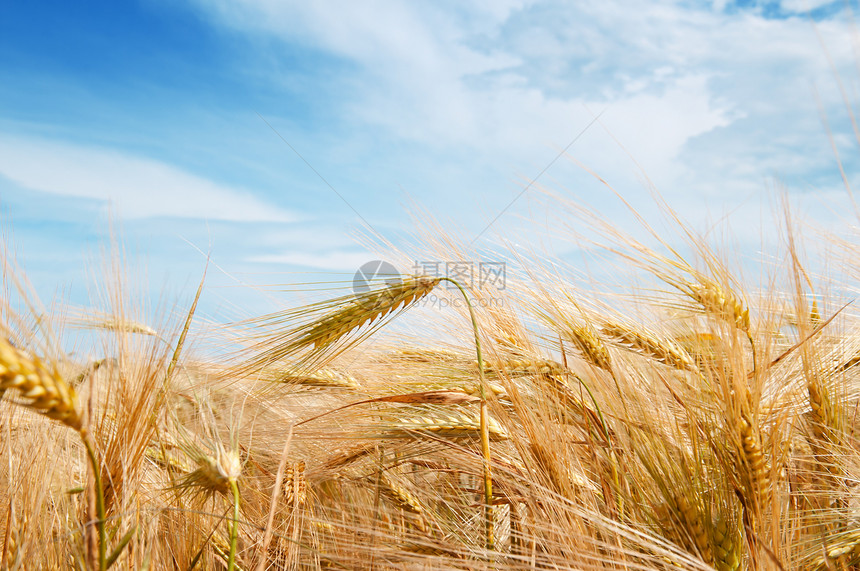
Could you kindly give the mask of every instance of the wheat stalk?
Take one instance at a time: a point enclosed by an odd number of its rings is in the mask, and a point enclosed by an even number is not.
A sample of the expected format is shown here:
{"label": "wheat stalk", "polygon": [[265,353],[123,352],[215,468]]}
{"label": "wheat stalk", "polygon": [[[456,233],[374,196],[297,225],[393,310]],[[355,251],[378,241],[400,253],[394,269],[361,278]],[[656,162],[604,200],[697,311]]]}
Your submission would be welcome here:
{"label": "wheat stalk", "polygon": [[234,557],[235,557],[234,548],[230,542],[218,533],[213,533],[211,543],[214,553],[228,565],[228,568],[237,571],[245,571],[243,567],[236,563],[235,564]]}

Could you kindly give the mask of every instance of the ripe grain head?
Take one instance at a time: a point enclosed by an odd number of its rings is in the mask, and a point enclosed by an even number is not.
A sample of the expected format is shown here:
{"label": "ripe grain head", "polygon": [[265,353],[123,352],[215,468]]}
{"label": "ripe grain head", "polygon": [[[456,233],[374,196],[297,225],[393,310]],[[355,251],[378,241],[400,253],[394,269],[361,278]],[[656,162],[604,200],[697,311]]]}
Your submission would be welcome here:
{"label": "ripe grain head", "polygon": [[21,398],[21,404],[35,410],[76,430],[81,430],[82,422],[78,412],[75,392],[56,371],[52,371],[37,357],[32,357],[14,347],[4,339],[0,338],[0,389],[6,390],[15,389]]}

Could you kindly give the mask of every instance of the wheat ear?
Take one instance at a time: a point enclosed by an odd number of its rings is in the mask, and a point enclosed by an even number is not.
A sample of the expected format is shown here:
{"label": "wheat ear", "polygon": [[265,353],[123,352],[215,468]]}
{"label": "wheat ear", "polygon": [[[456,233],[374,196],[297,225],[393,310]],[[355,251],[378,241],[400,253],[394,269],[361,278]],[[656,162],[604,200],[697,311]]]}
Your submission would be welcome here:
{"label": "wheat ear", "polygon": [[699,276],[699,283],[675,285],[700,305],[705,312],[732,324],[740,330],[749,333],[750,329],[750,322],[749,311],[741,299],[731,291],[723,288],[715,281]]}
{"label": "wheat ear", "polygon": [[273,381],[288,384],[293,384],[310,387],[356,389],[359,385],[355,378],[350,374],[326,368],[322,368],[312,372],[287,372],[273,376]]}
{"label": "wheat ear", "polygon": [[13,347],[4,339],[0,339],[0,390],[17,389],[23,400],[22,405],[38,411],[48,417],[59,421],[77,431],[81,430],[82,422],[77,410],[75,392],[56,371],[50,371],[38,357],[29,357],[23,352]]}
{"label": "wheat ear", "polygon": [[289,505],[297,507],[305,504],[307,493],[307,486],[305,478],[305,471],[306,463],[302,460],[287,467],[285,471],[283,488],[285,497],[285,502]]}
{"label": "wheat ear", "polygon": [[569,337],[586,360],[597,367],[611,372],[611,361],[609,353],[606,347],[590,327],[573,327],[569,333]]}
{"label": "wheat ear", "polygon": [[4,339],[0,338],[0,390],[16,389],[23,400],[22,405],[40,412],[49,418],[56,420],[77,431],[85,447],[95,481],[96,524],[98,535],[98,569],[104,571],[107,567],[107,538],[105,526],[105,513],[104,494],[100,474],[101,469],[92,440],[88,432],[83,426],[81,417],[77,409],[77,398],[74,390],[55,370],[50,371],[38,357],[31,357],[14,347]]}
{"label": "wheat ear", "polygon": [[[490,373],[503,373],[507,376],[512,377],[539,375],[563,375],[567,370],[563,365],[552,360],[536,358],[521,357],[521,358],[506,359],[496,362],[485,362],[485,372]],[[473,363],[477,366],[477,362]]]}
{"label": "wheat ear", "polygon": [[744,485],[747,496],[753,503],[757,509],[763,506],[768,492],[768,470],[758,432],[754,427],[751,420],[743,413],[737,423],[736,428],[740,437],[744,478]]}
{"label": "wheat ear", "polygon": [[401,510],[409,512],[415,516],[416,527],[423,532],[427,531],[426,519],[425,518],[426,513],[424,508],[416,496],[408,489],[392,479],[384,472],[379,473],[379,484],[382,495]]}
{"label": "wheat ear", "polygon": [[697,370],[694,362],[681,347],[670,341],[662,341],[646,332],[633,329],[624,325],[610,323],[602,327],[602,333],[620,345],[631,351],[650,358],[658,362],[680,370]]}
{"label": "wheat ear", "polygon": [[815,437],[819,440],[825,442],[830,442],[833,437],[833,428],[835,424],[834,411],[827,390],[816,376],[811,375],[807,386],[811,411],[812,430]]}
{"label": "wheat ear", "polygon": [[[104,493],[100,474],[101,470],[93,442],[87,430],[83,427],[82,420],[77,408],[77,399],[74,389],[54,370],[49,370],[38,357],[31,357],[22,351],[12,346],[6,339],[0,338],[0,387],[3,391],[14,389],[18,391],[22,399],[22,405],[40,412],[49,418],[56,420],[78,432],[86,451],[94,477],[98,540],[98,568],[103,571],[107,568],[107,536],[105,526],[105,516]],[[122,550],[121,545],[115,553]]]}
{"label": "wheat ear", "polygon": [[740,297],[729,289],[724,289],[719,283],[695,273],[699,283],[692,283],[672,284],[691,298],[700,306],[706,314],[711,315],[728,323],[744,333],[751,347],[753,372],[757,370],[757,363],[756,346],[751,329],[749,311]]}
{"label": "wheat ear", "polygon": [[304,345],[312,345],[316,349],[331,344],[350,332],[387,315],[399,308],[404,308],[427,295],[438,285],[442,278],[415,277],[407,279],[383,289],[358,295],[353,303],[315,323],[298,341]]}
{"label": "wheat ear", "polygon": [[304,357],[310,362],[332,352],[339,341],[366,324],[381,320],[399,309],[403,310],[429,294],[444,278],[410,277],[387,287],[340,298],[300,310],[266,316],[251,321],[259,326],[280,325],[298,317],[306,319],[309,313],[316,312],[320,308],[338,308],[327,314],[263,341],[257,346],[262,348],[259,354],[241,368],[245,371],[257,371],[272,363],[284,360],[309,349],[310,353]]}
{"label": "wheat ear", "polygon": [[228,571],[236,570],[235,554],[237,550],[240,509],[240,495],[238,485],[238,481],[242,471],[242,464],[238,451],[235,446],[228,450],[220,443],[216,443],[214,455],[208,453],[189,441],[185,441],[182,446],[185,451],[198,466],[196,470],[185,476],[176,486],[181,489],[196,489],[197,492],[210,495],[219,492],[225,494],[232,493],[233,509],[232,519],[229,526],[230,538],[229,551],[227,559],[227,567]]}
{"label": "wheat ear", "polygon": [[[829,544],[821,558],[813,568],[817,571],[822,571],[836,568],[839,569],[846,569],[857,564],[860,559],[860,531],[855,530],[853,531],[829,538]],[[834,565],[835,562],[841,563],[838,565]]]}
{"label": "wheat ear", "polygon": [[678,511],[679,517],[687,534],[692,541],[699,556],[708,564],[713,565],[714,559],[708,530],[706,529],[699,509],[695,502],[691,502],[684,495],[676,494],[674,498]]}
{"label": "wheat ear", "polygon": [[714,566],[717,571],[736,571],[740,566],[742,559],[740,538],[738,534],[736,526],[731,528],[727,520],[722,517],[718,517],[715,523],[712,531],[715,559]]}
{"label": "wheat ear", "polygon": [[486,417],[484,428],[480,415],[476,417],[463,411],[445,411],[427,408],[421,410],[419,415],[399,418],[390,428],[392,436],[401,433],[409,436],[424,432],[433,434],[441,437],[456,438],[472,438],[476,436],[483,439],[482,432],[486,431],[488,438],[494,440],[506,440],[510,438],[508,432],[496,421],[490,417]]}

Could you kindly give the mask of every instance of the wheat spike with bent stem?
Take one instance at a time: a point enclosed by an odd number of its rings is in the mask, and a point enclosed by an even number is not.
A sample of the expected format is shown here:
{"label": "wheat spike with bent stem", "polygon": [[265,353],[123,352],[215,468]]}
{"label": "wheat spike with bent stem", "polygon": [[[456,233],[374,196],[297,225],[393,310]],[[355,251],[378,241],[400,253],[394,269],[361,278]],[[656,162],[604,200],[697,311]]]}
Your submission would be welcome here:
{"label": "wheat spike with bent stem", "polygon": [[30,356],[10,344],[6,339],[0,338],[0,389],[6,390],[13,389],[17,390],[22,398],[21,405],[40,412],[49,418],[56,420],[78,432],[86,450],[95,481],[96,525],[98,536],[97,559],[92,562],[101,571],[107,569],[109,560],[115,560],[125,544],[120,544],[109,559],[107,552],[107,538],[105,526],[105,514],[104,491],[100,475],[101,469],[91,437],[83,424],[77,406],[75,391],[56,370],[49,370],[39,358]]}
{"label": "wheat spike with bent stem", "polygon": [[[264,325],[277,326],[299,317],[304,319],[318,311],[336,308],[313,321],[306,322],[284,333],[270,336],[257,346],[261,351],[241,368],[245,372],[256,372],[273,363],[304,353],[298,361],[316,362],[345,349],[350,343],[339,343],[365,324],[379,323],[399,310],[404,310],[429,294],[441,281],[447,281],[456,287],[465,299],[469,312],[475,340],[479,379],[480,406],[479,427],[483,462],[486,538],[487,549],[494,549],[492,502],[492,481],[490,469],[490,422],[487,404],[488,387],[486,381],[477,319],[468,294],[460,283],[450,277],[409,277],[383,288],[357,294],[318,304],[294,311],[279,313],[252,320],[249,324],[260,326]],[[353,338],[353,344],[363,337]]]}
{"label": "wheat spike with bent stem", "polygon": [[207,452],[194,443],[186,440],[181,446],[189,457],[196,463],[198,467],[178,481],[175,487],[179,489],[193,491],[203,495],[212,495],[216,493],[227,495],[232,495],[232,517],[229,527],[230,538],[229,549],[227,556],[227,567],[229,571],[236,569],[235,555],[237,550],[240,503],[239,481],[242,471],[242,463],[236,444],[232,445],[229,450],[220,442],[215,443],[213,451]]}
{"label": "wheat spike with bent stem", "polygon": [[[312,363],[333,355],[349,346],[349,342],[339,343],[366,324],[378,324],[398,310],[404,310],[430,293],[443,278],[409,277],[383,288],[341,297],[295,310],[270,314],[245,323],[252,327],[283,326],[298,320],[303,322],[282,333],[272,335],[264,333],[256,334],[264,339],[257,344],[258,354],[240,368],[242,372],[258,372],[268,365],[303,354],[299,361]],[[316,319],[312,317],[319,312],[325,313]]]}

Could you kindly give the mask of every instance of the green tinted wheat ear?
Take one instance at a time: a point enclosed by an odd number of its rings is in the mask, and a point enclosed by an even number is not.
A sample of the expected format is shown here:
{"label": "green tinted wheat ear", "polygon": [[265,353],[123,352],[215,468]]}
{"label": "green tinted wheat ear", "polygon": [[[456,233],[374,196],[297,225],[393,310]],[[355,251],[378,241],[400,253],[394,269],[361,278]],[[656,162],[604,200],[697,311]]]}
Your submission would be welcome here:
{"label": "green tinted wheat ear", "polygon": [[177,484],[177,488],[191,491],[203,496],[210,496],[216,493],[228,494],[232,493],[233,507],[232,519],[229,526],[230,538],[229,550],[227,554],[227,565],[228,571],[234,571],[236,567],[235,557],[237,548],[240,507],[239,479],[242,471],[242,464],[238,450],[233,446],[229,450],[220,443],[216,443],[213,454],[208,453],[190,441],[185,441],[182,446],[188,456],[198,465],[197,469],[183,477]]}
{"label": "green tinted wheat ear", "polygon": [[56,371],[51,371],[36,357],[29,357],[23,352],[13,347],[4,339],[0,339],[0,389],[6,390],[14,389],[19,392],[23,405],[38,411],[48,417],[59,421],[75,430],[80,430],[82,426],[81,419],[76,408],[76,396],[74,391]]}
{"label": "green tinted wheat ear", "polygon": [[232,448],[229,449],[220,443],[215,443],[210,452],[190,441],[184,441],[179,445],[190,459],[197,467],[178,481],[176,485],[178,489],[205,496],[217,493],[228,494],[231,487],[231,481],[238,480],[242,471],[242,464],[238,451]]}
{"label": "green tinted wheat ear", "polygon": [[703,519],[697,506],[694,502],[690,502],[685,496],[678,494],[674,498],[678,511],[678,515],[684,529],[692,542],[695,549],[703,560],[709,564],[713,564],[714,560],[708,530],[705,526]]}
{"label": "green tinted wheat ear", "polygon": [[740,567],[742,559],[741,544],[741,539],[736,526],[730,526],[728,521],[724,518],[718,517],[714,525],[712,532],[714,552],[714,566],[717,571],[735,571]]}

